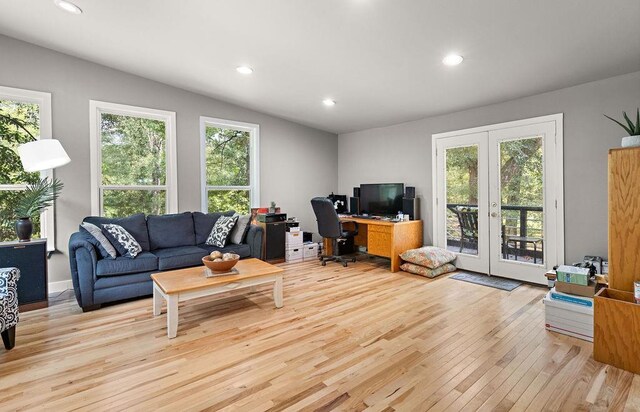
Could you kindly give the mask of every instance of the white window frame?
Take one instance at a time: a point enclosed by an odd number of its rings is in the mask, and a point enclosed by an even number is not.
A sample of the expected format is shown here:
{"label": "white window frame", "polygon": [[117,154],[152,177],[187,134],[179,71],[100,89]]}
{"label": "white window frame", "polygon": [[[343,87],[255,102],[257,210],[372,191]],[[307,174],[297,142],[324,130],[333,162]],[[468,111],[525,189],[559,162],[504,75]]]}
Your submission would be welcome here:
{"label": "white window frame", "polygon": [[[259,149],[260,133],[258,124],[227,120],[216,118],[200,116],[200,132],[201,142],[200,146],[201,168],[201,211],[208,214],[208,192],[218,190],[249,190],[250,208],[255,208],[260,206],[260,166]],[[207,184],[206,155],[206,130],[207,126],[211,126],[221,128],[228,128],[250,133],[250,181],[248,186],[213,186]]]}
{"label": "white window frame", "polygon": [[[178,213],[177,177],[176,138],[176,113],[169,111],[98,101],[90,100],[90,152],[91,174],[91,209],[93,215],[102,216],[103,212],[101,194],[103,190],[166,190],[166,213]],[[166,176],[165,185],[102,185],[102,172],[101,121],[101,113],[147,118],[165,122],[165,135],[167,140],[165,153],[166,159]]]}
{"label": "white window frame", "polygon": [[[28,103],[34,103],[39,105],[39,128],[40,134],[39,139],[52,139],[52,120],[51,97],[51,93],[8,87],[0,86],[0,99]],[[44,210],[41,216],[41,236],[47,239],[47,251],[55,251],[55,204]],[[27,184],[0,184],[0,190],[24,190]],[[40,172],[41,178],[48,178],[53,179],[53,170],[49,169]]]}

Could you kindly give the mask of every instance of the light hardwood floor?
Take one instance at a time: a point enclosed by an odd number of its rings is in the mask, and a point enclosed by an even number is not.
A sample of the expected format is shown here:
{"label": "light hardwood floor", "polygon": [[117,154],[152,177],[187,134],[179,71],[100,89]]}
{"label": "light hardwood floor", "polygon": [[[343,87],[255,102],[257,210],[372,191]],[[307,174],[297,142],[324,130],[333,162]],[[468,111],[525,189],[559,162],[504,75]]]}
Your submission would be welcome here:
{"label": "light hardwood floor", "polygon": [[434,281],[402,273],[390,273],[383,261],[365,259],[346,268],[330,263],[323,268],[316,262],[285,265],[284,308],[274,309],[270,287],[246,296],[229,296],[222,300],[200,299],[181,304],[178,337],[167,340],[165,316],[153,318],[151,298],[109,306],[94,312],[82,313],[73,300],[59,302],[50,308],[23,314],[18,328],[16,348],[9,352],[0,351],[0,410],[46,409],[55,410],[245,410],[419,410],[640,410],[640,377],[593,361],[591,343],[544,331],[543,287],[521,286],[511,293],[441,277]]}

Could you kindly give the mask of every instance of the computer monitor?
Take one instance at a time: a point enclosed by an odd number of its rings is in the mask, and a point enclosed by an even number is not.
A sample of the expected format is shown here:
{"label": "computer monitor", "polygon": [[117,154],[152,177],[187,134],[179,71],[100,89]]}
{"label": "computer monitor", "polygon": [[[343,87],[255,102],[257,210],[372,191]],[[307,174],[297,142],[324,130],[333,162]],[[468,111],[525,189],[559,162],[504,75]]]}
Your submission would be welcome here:
{"label": "computer monitor", "polygon": [[404,192],[404,184],[400,183],[386,183],[382,184],[362,184],[360,187],[360,214],[387,216],[395,215],[397,212],[402,210],[402,200]]}

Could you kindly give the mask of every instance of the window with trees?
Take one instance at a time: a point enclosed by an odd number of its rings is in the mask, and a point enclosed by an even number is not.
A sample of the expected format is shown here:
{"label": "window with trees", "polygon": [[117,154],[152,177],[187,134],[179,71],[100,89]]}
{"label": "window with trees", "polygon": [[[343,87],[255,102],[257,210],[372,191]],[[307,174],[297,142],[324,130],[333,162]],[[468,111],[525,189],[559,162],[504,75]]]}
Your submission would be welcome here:
{"label": "window with trees", "polygon": [[92,204],[92,213],[108,217],[122,217],[137,213],[154,214],[177,213],[176,165],[175,154],[175,112],[171,112],[95,101],[91,101]]}
{"label": "window with trees", "polygon": [[259,207],[259,125],[201,117],[202,196],[202,208],[203,212],[234,210],[240,213],[249,213],[251,207]]}
{"label": "window with trees", "polygon": [[[8,241],[16,239],[13,214],[20,192],[24,190],[28,184],[36,183],[42,178],[52,176],[52,171],[48,170],[38,173],[29,173],[24,171],[17,150],[19,145],[42,138],[51,138],[52,133],[51,122],[51,95],[46,93],[0,86],[0,237],[0,241]],[[39,216],[32,219],[34,227],[33,237],[47,238],[49,250],[55,250],[54,215],[54,208],[50,207]]]}

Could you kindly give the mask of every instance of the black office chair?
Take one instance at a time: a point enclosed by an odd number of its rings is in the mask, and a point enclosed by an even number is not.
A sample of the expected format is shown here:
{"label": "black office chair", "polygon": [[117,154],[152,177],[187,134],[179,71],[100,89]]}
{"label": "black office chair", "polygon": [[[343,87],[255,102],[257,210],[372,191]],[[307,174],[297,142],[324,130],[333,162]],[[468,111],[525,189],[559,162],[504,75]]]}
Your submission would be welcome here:
{"label": "black office chair", "polygon": [[320,260],[325,267],[327,261],[333,261],[342,263],[343,267],[347,267],[347,261],[356,262],[356,257],[346,259],[338,255],[338,242],[346,238],[355,236],[358,232],[358,228],[357,223],[353,222],[355,226],[355,230],[351,231],[344,230],[340,220],[332,202],[328,198],[320,197],[314,197],[311,202],[317,221],[319,234],[324,238],[329,238],[332,242],[332,255],[321,255]]}

